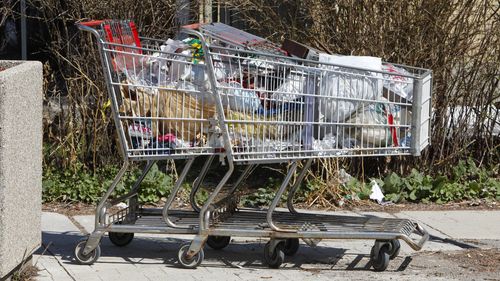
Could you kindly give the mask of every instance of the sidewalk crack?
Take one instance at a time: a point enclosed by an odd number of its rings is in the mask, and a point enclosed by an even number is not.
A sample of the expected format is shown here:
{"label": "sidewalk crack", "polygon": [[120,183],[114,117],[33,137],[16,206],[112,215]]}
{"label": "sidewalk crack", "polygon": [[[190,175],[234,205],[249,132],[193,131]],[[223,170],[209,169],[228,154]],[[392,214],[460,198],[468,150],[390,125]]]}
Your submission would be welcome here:
{"label": "sidewalk crack", "polygon": [[[49,253],[57,262],[63,269],[73,281],[77,281],[65,267],[62,262],[58,259],[57,258],[55,254],[50,250],[48,246],[46,246],[43,242],[42,245],[44,247],[45,251]],[[50,246],[51,243],[49,243],[49,247]],[[53,279],[52,277],[52,273],[51,276],[52,280]]]}
{"label": "sidewalk crack", "polygon": [[[366,214],[366,212],[354,210],[355,211],[351,211],[354,213],[361,216],[375,216],[381,218],[386,218],[384,217],[378,216],[375,214]],[[397,218],[395,219],[399,218],[398,217],[392,213],[382,212],[374,212],[377,213],[386,214],[391,216],[392,217],[387,219]]]}
{"label": "sidewalk crack", "polygon": [[84,235],[88,235],[89,233],[76,219],[75,220],[73,216],[67,216],[68,219],[81,231]]}
{"label": "sidewalk crack", "polygon": [[[475,246],[468,243],[466,243],[462,242],[457,239],[454,238],[440,230],[422,221],[420,221],[420,223],[444,236],[442,237],[441,237],[433,235],[429,235],[429,240],[435,242],[439,241],[442,243],[450,244],[454,245],[463,249],[477,248],[479,248]],[[407,216],[416,221],[419,220],[409,214],[406,214]]]}
{"label": "sidewalk crack", "polygon": [[[445,237],[441,239],[446,239],[453,238],[440,230],[422,221],[420,221],[423,224],[427,227],[434,230],[434,231],[438,232],[444,236]],[[411,218],[411,219],[415,221],[419,221],[417,218],[414,217],[407,213],[404,215],[406,215]]]}
{"label": "sidewalk crack", "polygon": [[42,270],[40,271],[45,271],[46,272],[50,275],[50,279],[54,281],[55,281],[53,276],[51,272],[46,268],[45,268]]}

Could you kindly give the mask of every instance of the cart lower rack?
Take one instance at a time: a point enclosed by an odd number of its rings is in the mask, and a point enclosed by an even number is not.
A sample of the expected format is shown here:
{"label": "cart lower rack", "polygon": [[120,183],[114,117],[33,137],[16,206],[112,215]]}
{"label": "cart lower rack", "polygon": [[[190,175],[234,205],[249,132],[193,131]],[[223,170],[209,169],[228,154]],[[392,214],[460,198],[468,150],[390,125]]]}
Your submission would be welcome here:
{"label": "cart lower rack", "polygon": [[[291,256],[298,250],[300,238],[313,247],[322,239],[367,239],[375,241],[370,257],[375,270],[385,270],[389,261],[399,254],[399,240],[403,240],[416,250],[420,250],[430,236],[423,228],[410,220],[344,216],[336,214],[300,213],[293,207],[293,198],[313,160],[317,158],[406,155],[418,155],[429,143],[430,109],[432,74],[429,70],[385,63],[370,57],[348,57],[320,54],[317,61],[297,59],[278,53],[244,50],[233,44],[217,45],[217,40],[207,41],[202,33],[192,30],[183,30],[189,37],[183,41],[169,40],[165,41],[139,37],[134,23],[130,21],[95,21],[77,24],[80,29],[91,32],[97,39],[112,108],[112,114],[117,130],[125,163],[97,207],[94,231],[76,246],[75,253],[76,261],[83,264],[93,264],[100,256],[100,241],[106,232],[115,245],[124,246],[132,241],[135,233],[195,234],[194,241],[179,248],[178,263],[185,268],[196,268],[203,260],[205,243],[217,250],[228,246],[231,236],[271,238],[264,250],[266,262],[272,267],[279,267],[287,254]],[[287,174],[273,200],[266,209],[241,208],[235,191],[261,163],[291,163]],[[186,163],[162,209],[147,209],[140,206],[137,195],[142,181],[155,162],[169,159],[185,159]],[[190,198],[192,210],[173,210],[172,206],[194,161],[205,161],[198,177],[193,183]],[[217,156],[228,169],[201,207],[196,201],[196,194],[204,185],[204,179]],[[127,194],[118,198],[112,198],[115,189],[132,161],[145,161],[143,172]],[[234,183],[226,184],[235,172],[235,165],[247,165]],[[276,210],[282,197],[289,188],[286,210]],[[293,185],[288,185],[302,160],[304,165]],[[129,207],[113,213],[111,207],[126,201]],[[213,29],[210,34],[219,40],[228,40],[221,37]]]}
{"label": "cart lower rack", "polygon": [[[229,245],[231,237],[249,237],[272,238],[264,249],[264,257],[269,266],[275,268],[280,266],[284,261],[285,256],[292,256],[299,250],[299,238],[311,246],[316,246],[321,239],[356,239],[375,240],[370,256],[371,263],[375,270],[385,270],[390,260],[398,255],[400,247],[399,240],[403,240],[415,250],[420,250],[429,237],[428,233],[419,225],[407,219],[392,219],[369,216],[349,216],[332,213],[301,213],[296,211],[292,203],[294,194],[304,173],[299,173],[299,181],[292,187],[288,197],[288,210],[275,210],[275,203],[268,210],[262,209],[238,208],[233,193],[255,167],[247,166],[234,183],[225,187],[223,200],[216,204],[206,219],[211,221],[209,227],[202,232],[208,234],[205,243],[214,249],[222,249]],[[135,202],[129,202],[129,207],[110,215],[104,208],[97,216],[98,226],[89,237],[78,244],[75,250],[76,261],[82,264],[92,264],[99,258],[101,250],[99,244],[105,232],[109,232],[109,239],[114,245],[122,247],[132,242],[135,233],[167,234],[180,234],[195,235],[200,232],[200,221],[199,212],[194,210],[169,210],[172,202],[182,187],[182,183],[193,161],[189,160],[176,184],[163,209],[142,208]],[[185,258],[190,244],[185,244],[179,248],[179,262],[183,267],[192,268],[197,266],[203,261],[204,253],[202,248],[190,259]],[[296,168],[294,164],[278,192],[282,194]],[[209,165],[205,165],[201,174],[206,175]],[[147,163],[143,176],[153,163]],[[303,171],[307,170],[311,161],[307,161]],[[199,177],[196,181],[201,185],[203,178]],[[210,157],[206,163],[210,163],[214,157]],[[197,190],[193,189],[193,197]],[[111,206],[113,200],[108,200]]]}

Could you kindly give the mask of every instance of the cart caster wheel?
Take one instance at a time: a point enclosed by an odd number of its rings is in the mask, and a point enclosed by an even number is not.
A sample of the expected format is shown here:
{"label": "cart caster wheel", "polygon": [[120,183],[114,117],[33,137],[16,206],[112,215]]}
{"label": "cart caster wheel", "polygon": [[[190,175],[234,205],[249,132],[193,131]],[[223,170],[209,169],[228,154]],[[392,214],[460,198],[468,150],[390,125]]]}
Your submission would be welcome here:
{"label": "cart caster wheel", "polygon": [[289,238],[285,240],[284,244],[283,251],[286,256],[292,256],[296,254],[299,248],[300,243],[298,238]]}
{"label": "cart caster wheel", "polygon": [[178,261],[180,265],[184,268],[190,269],[194,269],[199,266],[202,262],[204,258],[204,254],[203,249],[200,249],[200,250],[196,255],[189,259],[186,256],[190,246],[190,243],[185,243],[187,244],[182,245],[179,250],[178,253]]}
{"label": "cart caster wheel", "polygon": [[100,246],[99,245],[93,250],[89,253],[85,255],[83,253],[87,240],[85,239],[86,240],[82,240],[76,245],[74,255],[75,253],[75,259],[78,264],[86,265],[90,265],[94,263],[99,259],[101,252]]}
{"label": "cart caster wheel", "polygon": [[399,240],[395,239],[390,241],[391,247],[391,251],[389,252],[390,258],[390,260],[392,260],[396,258],[399,255],[401,246]]}
{"label": "cart caster wheel", "polygon": [[267,242],[264,249],[264,254],[265,260],[270,268],[279,268],[284,261],[285,254],[283,250],[284,246],[284,242],[277,244],[273,252],[270,252],[270,242]]}
{"label": "cart caster wheel", "polygon": [[206,243],[207,243],[208,246],[215,250],[220,250],[224,248],[229,245],[231,238],[230,236],[209,236]]}
{"label": "cart caster wheel", "polygon": [[114,245],[119,247],[123,247],[131,243],[134,237],[134,233],[125,233],[113,232],[109,232],[108,235],[109,239]]}
{"label": "cart caster wheel", "polygon": [[387,269],[389,263],[390,257],[389,248],[390,246],[386,244],[387,245],[383,245],[379,250],[377,254],[375,251],[375,247],[372,247],[370,255],[370,259],[373,267],[375,271],[383,271]]}

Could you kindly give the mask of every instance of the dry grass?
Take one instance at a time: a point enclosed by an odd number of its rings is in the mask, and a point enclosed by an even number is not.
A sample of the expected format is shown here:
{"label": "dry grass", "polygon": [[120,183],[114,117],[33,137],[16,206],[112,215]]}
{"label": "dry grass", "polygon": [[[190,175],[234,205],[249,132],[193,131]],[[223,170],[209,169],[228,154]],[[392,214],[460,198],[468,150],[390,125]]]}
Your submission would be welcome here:
{"label": "dry grass", "polygon": [[38,276],[38,272],[39,270],[36,266],[32,265],[26,265],[19,271],[15,273],[12,277],[12,281],[32,281],[36,280],[36,276]]}
{"label": "dry grass", "polygon": [[[401,165],[401,161],[391,161],[387,159],[350,161],[351,171],[372,175],[383,174],[389,169],[406,173],[410,167],[418,166],[423,170],[435,172],[447,172],[458,160],[473,157],[480,164],[490,165],[500,162],[500,139],[492,134],[493,122],[487,120],[497,118],[500,95],[500,5],[492,1],[479,0],[463,1],[416,0],[408,1],[363,1],[341,0],[337,1],[315,0],[296,1],[252,0],[233,0],[224,2],[237,12],[237,18],[255,32],[276,41],[286,37],[301,41],[319,49],[332,53],[379,56],[388,61],[433,69],[434,78],[434,90],[433,105],[435,112],[433,120],[432,145],[420,159],[404,159],[407,165]],[[458,115],[454,122],[449,122],[452,114]],[[467,106],[466,110],[460,111],[460,106]],[[496,107],[496,112],[487,113],[492,109]]]}
{"label": "dry grass", "polygon": [[[27,0],[28,6],[32,7],[28,21],[32,23],[30,37],[31,44],[37,47],[37,51],[34,55],[45,61],[44,70],[44,98],[45,110],[44,115],[45,165],[53,165],[57,167],[71,168],[83,164],[92,169],[99,165],[116,162],[118,148],[113,137],[114,131],[110,118],[110,110],[105,105],[108,100],[103,74],[96,43],[90,34],[78,31],[74,23],[83,19],[133,18],[141,29],[141,35],[152,37],[167,38],[175,33],[175,14],[177,8],[175,0],[152,1],[110,1],[88,0],[81,1],[73,0],[64,1],[52,0]],[[16,1],[11,1],[11,6],[5,6],[9,2],[2,3],[2,18],[11,15],[19,17],[16,7]]]}
{"label": "dry grass", "polygon": [[[235,19],[255,33],[277,42],[286,37],[308,44],[318,49],[331,53],[379,56],[386,61],[433,69],[433,101],[434,115],[432,120],[431,145],[421,157],[399,157],[361,158],[345,160],[333,159],[319,159],[313,167],[308,179],[322,183],[322,187],[306,199],[307,206],[314,204],[328,208],[335,208],[346,192],[338,181],[338,172],[341,166],[364,182],[370,177],[382,177],[390,170],[405,175],[412,168],[435,175],[448,173],[460,159],[473,158],[479,166],[490,167],[500,163],[500,137],[493,134],[494,121],[500,113],[500,4],[486,0],[456,1],[424,0],[397,1],[309,0],[299,1],[289,0],[231,0],[222,2],[236,13]],[[457,116],[451,121],[453,115]]]}
{"label": "dry grass", "polygon": [[[286,37],[300,41],[331,53],[378,56],[388,61],[429,68],[434,71],[434,84],[432,146],[419,158],[394,158],[355,159],[347,161],[331,160],[320,160],[314,174],[327,182],[333,182],[339,167],[347,167],[349,172],[363,176],[379,176],[391,170],[405,174],[412,166],[431,173],[446,173],[459,159],[474,158],[479,165],[494,165],[500,162],[500,141],[492,133],[490,108],[498,105],[500,98],[500,5],[494,1],[482,0],[459,1],[421,0],[402,1],[306,0],[227,0],[220,3],[233,12],[232,19],[246,26],[253,32],[279,42]],[[133,18],[141,29],[141,35],[164,38],[176,33],[175,14],[178,8],[175,0],[150,1],[116,0],[105,1],[95,0],[28,0],[39,11],[29,19],[38,23],[40,31],[31,39],[40,45],[40,52],[47,60],[45,67],[45,102],[53,110],[46,113],[44,126],[46,151],[45,164],[65,168],[83,164],[90,168],[116,162],[118,149],[114,134],[114,126],[110,119],[109,109],[104,106],[108,99],[95,42],[90,35],[77,31],[73,22],[83,19],[118,18]],[[14,11],[2,5],[2,14],[6,16],[20,16]],[[467,110],[455,113],[457,117],[450,125],[450,115],[457,111],[457,106],[467,106]],[[197,8],[192,6],[194,20]],[[195,7],[197,1],[191,1]]]}

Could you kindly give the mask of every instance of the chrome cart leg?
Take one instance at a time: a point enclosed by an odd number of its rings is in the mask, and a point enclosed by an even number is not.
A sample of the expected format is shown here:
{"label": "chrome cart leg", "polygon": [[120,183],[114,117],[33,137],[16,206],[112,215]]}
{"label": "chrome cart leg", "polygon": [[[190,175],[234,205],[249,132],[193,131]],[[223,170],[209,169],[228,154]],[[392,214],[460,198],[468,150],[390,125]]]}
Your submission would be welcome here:
{"label": "chrome cart leg", "polygon": [[[210,156],[210,158],[203,167],[199,177],[194,181],[192,190],[190,194],[190,202],[193,209],[198,213],[201,209],[196,202],[195,197],[203,180],[214,157],[215,156]],[[229,196],[234,193],[241,184],[241,183],[245,181],[251,173],[258,165],[248,165],[237,180],[232,186],[228,193]]]}
{"label": "chrome cart leg", "polygon": [[169,209],[175,199],[176,196],[182,186],[182,184],[195,159],[196,158],[192,158],[187,161],[176,183],[163,208],[162,213],[163,219],[166,224],[171,227],[189,229],[193,227],[191,226],[179,226],[174,223],[169,219],[168,214]]}
{"label": "chrome cart leg", "polygon": [[105,217],[106,212],[107,208],[112,206],[111,205],[109,201],[108,203],[107,201],[109,197],[112,193],[128,168],[130,162],[126,161],[125,161],[112,183],[105,194],[101,199],[96,209],[95,220],[95,229],[97,229],[101,226],[103,226],[106,224]]}
{"label": "chrome cart leg", "polygon": [[103,235],[104,235],[104,231],[101,231],[100,230],[92,232],[86,240],[85,248],[83,249],[82,254],[85,255],[89,254],[92,251],[99,246],[100,241]]}
{"label": "chrome cart leg", "polygon": [[106,227],[106,209],[110,206],[107,200],[114,190],[126,171],[129,165],[129,161],[125,161],[122,166],[115,178],[110,186],[107,191],[101,199],[96,209],[95,220],[95,227],[94,231],[90,234],[88,238],[79,242],[75,249],[75,257],[77,262],[81,264],[92,264],[98,259],[100,254],[100,250],[99,243],[104,233],[103,229]]}
{"label": "chrome cart leg", "polygon": [[[206,244],[210,247],[215,250],[219,250],[224,248],[230,244],[231,238],[230,236],[209,236],[206,242]],[[258,165],[252,164],[254,165],[248,165],[232,186],[230,190],[228,191],[227,196],[228,197],[232,196],[237,189],[246,179],[251,173]]]}
{"label": "chrome cart leg", "polygon": [[191,206],[195,211],[199,213],[201,208],[200,208],[196,202],[196,195],[199,190],[200,187],[203,182],[204,178],[205,178],[208,171],[212,162],[215,157],[215,155],[210,155],[207,160],[204,164],[201,171],[199,176],[197,177],[193,183],[192,189],[190,195],[190,202]]}
{"label": "chrome cart leg", "polygon": [[[118,221],[113,221],[114,224],[121,224],[130,223],[135,221],[137,217],[137,213],[139,205],[138,199],[138,195],[137,195],[140,185],[156,161],[148,161],[144,167],[141,174],[134,184],[129,192],[125,195],[111,201],[110,205],[115,205],[128,199],[128,211],[123,219],[121,219]],[[119,247],[123,247],[131,243],[134,237],[134,232],[126,233],[108,232],[108,238],[114,245]]]}
{"label": "chrome cart leg", "polygon": [[138,192],[140,185],[150,170],[151,168],[158,161],[148,161],[143,170],[140,176],[134,184],[132,190],[128,193],[130,194],[125,195],[123,200],[129,199],[128,206],[129,204],[129,209],[131,210],[130,215],[135,220],[136,213],[138,209],[139,204],[138,197]]}
{"label": "chrome cart leg", "polygon": [[293,205],[293,199],[297,191],[312,163],[313,159],[311,158],[312,159],[308,159],[295,182],[293,186],[289,192],[287,198],[287,205],[288,209],[291,213],[296,214],[298,213],[295,209]]}
{"label": "chrome cart leg", "polygon": [[134,211],[137,209],[138,205],[137,195],[140,185],[150,170],[151,168],[157,161],[148,161],[144,167],[141,174],[132,187],[132,188],[127,194],[115,199],[110,202],[110,205],[115,205],[126,200],[129,200],[129,206],[132,211]]}
{"label": "chrome cart leg", "polygon": [[254,164],[250,165],[248,165],[237,180],[233,185],[230,190],[229,189],[228,195],[232,195],[237,189],[248,177],[255,169],[258,165]]}
{"label": "chrome cart leg", "polygon": [[229,168],[228,170],[215,189],[209,197],[205,203],[203,207],[200,212],[200,231],[206,231],[209,227],[209,214],[212,208],[212,204],[215,199],[222,189],[234,171],[234,165],[231,160],[230,162],[229,160]]}
{"label": "chrome cart leg", "polygon": [[288,186],[288,184],[292,176],[295,172],[297,167],[298,162],[294,162],[288,172],[284,180],[281,185],[279,190],[275,196],[275,197],[267,212],[267,222],[270,228],[276,231],[287,232],[293,231],[294,232],[293,230],[287,230],[281,229],[274,224],[272,217],[272,215],[276,207],[281,199],[281,197]]}
{"label": "chrome cart leg", "polygon": [[179,249],[178,260],[181,265],[186,268],[194,268],[198,266],[201,261],[199,263],[191,262],[194,260],[198,261],[199,257],[203,255],[203,247],[208,238],[208,232],[210,216],[210,213],[214,208],[212,204],[216,197],[220,192],[234,171],[234,165],[232,161],[228,161],[229,170],[228,170],[215,189],[204,204],[200,212],[199,232],[194,238],[190,244],[188,249],[186,245],[184,245]]}

